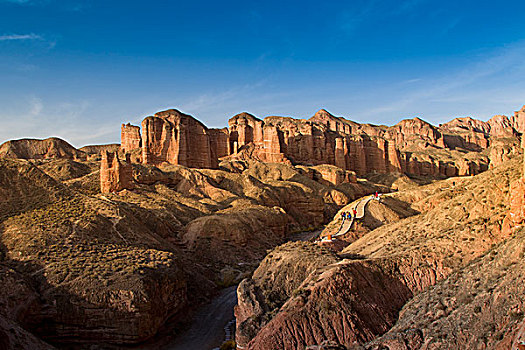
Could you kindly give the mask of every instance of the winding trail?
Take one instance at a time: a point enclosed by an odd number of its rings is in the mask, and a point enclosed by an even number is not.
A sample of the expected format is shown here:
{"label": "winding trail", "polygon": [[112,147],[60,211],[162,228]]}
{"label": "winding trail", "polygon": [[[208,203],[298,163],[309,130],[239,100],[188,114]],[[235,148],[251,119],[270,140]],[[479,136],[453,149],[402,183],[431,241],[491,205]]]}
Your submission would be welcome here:
{"label": "winding trail", "polygon": [[[362,199],[357,203],[356,203],[352,209],[352,212],[355,208],[356,212],[355,218],[352,214],[352,218],[349,220],[344,218],[339,229],[336,233],[331,236],[332,238],[341,236],[346,234],[351,228],[353,224],[356,219],[360,219],[364,217],[366,207],[371,200],[375,199],[375,195],[372,195]],[[381,193],[378,198],[381,198]]]}

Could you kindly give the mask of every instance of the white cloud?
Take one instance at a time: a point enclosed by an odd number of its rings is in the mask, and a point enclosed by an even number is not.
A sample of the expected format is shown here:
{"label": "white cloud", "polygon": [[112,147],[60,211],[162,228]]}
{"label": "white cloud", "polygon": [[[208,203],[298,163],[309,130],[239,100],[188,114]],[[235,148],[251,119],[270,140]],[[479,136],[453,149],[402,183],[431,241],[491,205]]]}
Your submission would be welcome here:
{"label": "white cloud", "polygon": [[0,41],[7,41],[26,40],[41,40],[42,38],[41,36],[33,33],[29,33],[31,34],[13,34],[1,35],[0,37]]}

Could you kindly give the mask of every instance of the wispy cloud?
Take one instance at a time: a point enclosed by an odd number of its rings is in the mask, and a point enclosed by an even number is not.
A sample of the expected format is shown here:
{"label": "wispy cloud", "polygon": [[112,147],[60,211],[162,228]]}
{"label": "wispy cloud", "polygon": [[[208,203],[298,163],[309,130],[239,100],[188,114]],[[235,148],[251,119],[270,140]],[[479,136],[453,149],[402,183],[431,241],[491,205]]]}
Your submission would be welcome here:
{"label": "wispy cloud", "polygon": [[35,5],[43,5],[48,3],[52,0],[0,0],[0,3],[10,3],[15,4],[28,6]]}
{"label": "wispy cloud", "polygon": [[415,78],[413,79],[409,79],[401,82],[400,84],[411,84],[416,83],[422,81],[422,79],[420,78]]}
{"label": "wispy cloud", "polygon": [[0,0],[0,4],[5,3],[19,5],[23,7],[35,6],[39,7],[51,5],[59,9],[66,11],[75,12],[79,12],[91,6],[91,0],[69,0],[65,1],[45,0]]}
{"label": "wispy cloud", "polygon": [[3,0],[0,2],[7,2],[21,4],[25,4],[30,2],[30,0]]}
{"label": "wispy cloud", "polygon": [[381,20],[389,17],[400,16],[413,15],[416,11],[418,7],[429,0],[406,0],[398,2],[392,2],[377,0],[370,0],[363,2],[354,2],[353,6],[349,9],[342,11],[339,22],[339,26],[342,31],[348,35],[352,35],[356,33],[361,25],[365,23],[380,23]]}
{"label": "wispy cloud", "polygon": [[417,7],[426,2],[428,0],[406,0],[402,2],[401,2],[395,10],[391,12],[392,14],[397,15],[405,14],[413,11],[417,9]]}
{"label": "wispy cloud", "polygon": [[33,95],[17,101],[5,110],[0,111],[0,119],[5,123],[5,128],[0,128],[0,144],[6,140],[22,138],[45,138],[53,136],[60,137],[77,146],[93,143],[99,143],[103,140],[118,141],[118,133],[120,121],[97,119],[93,118],[92,105],[88,100],[80,100],[63,102],[51,101]]}
{"label": "wispy cloud", "polygon": [[[510,112],[503,109],[512,101],[522,101],[515,104],[517,109],[525,100],[525,90],[522,86],[521,77],[525,69],[525,64],[522,59],[525,54],[525,42],[519,42],[480,56],[461,69],[452,70],[448,72],[442,72],[442,77],[421,81],[412,88],[400,93],[392,93],[389,97],[390,103],[383,103],[380,107],[365,109],[360,116],[370,120],[379,120],[384,114],[399,115],[409,115],[415,113],[422,113],[424,117],[429,118],[434,122],[441,122],[458,115],[472,115],[479,118],[487,118],[496,113]],[[377,96],[379,100],[385,96]],[[453,115],[447,113],[458,113]]]}
{"label": "wispy cloud", "polygon": [[39,35],[32,33],[28,34],[10,34],[0,35],[0,41],[8,41],[27,40],[42,40],[43,38]]}

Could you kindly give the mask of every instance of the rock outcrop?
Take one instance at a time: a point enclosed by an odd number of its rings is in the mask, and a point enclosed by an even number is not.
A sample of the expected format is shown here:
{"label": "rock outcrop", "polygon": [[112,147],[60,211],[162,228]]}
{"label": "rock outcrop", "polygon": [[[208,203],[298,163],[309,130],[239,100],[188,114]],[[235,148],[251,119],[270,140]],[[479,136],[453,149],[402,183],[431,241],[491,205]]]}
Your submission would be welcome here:
{"label": "rock outcrop", "polygon": [[519,132],[523,134],[525,134],[525,106],[523,106],[520,111],[516,111],[514,115],[510,118],[513,128]]}
{"label": "rock outcrop", "polygon": [[[489,158],[481,156],[466,158],[459,152],[449,155],[452,150],[460,149],[473,152],[478,152],[488,147],[490,137],[508,137],[515,136],[514,125],[507,117],[495,117],[487,123],[468,118],[461,118],[437,128],[418,118],[404,120],[391,127],[360,124],[332,115],[325,110],[321,110],[308,120],[273,116],[261,120],[248,113],[241,113],[229,119],[229,129],[209,129],[191,117],[175,110],[169,110],[143,120],[142,163],[157,165],[164,163],[185,165],[191,167],[216,168],[220,157],[232,156],[237,159],[256,159],[264,162],[309,165],[330,164],[345,170],[350,170],[361,176],[372,172],[385,173],[399,172],[419,176],[440,176],[473,175],[488,169]],[[133,128],[134,139],[138,140],[137,129]]]}
{"label": "rock outcrop", "polygon": [[100,188],[102,193],[111,193],[118,192],[124,189],[130,190],[134,188],[133,175],[132,167],[129,154],[126,155],[126,162],[121,162],[117,153],[109,152],[103,152],[100,168]]}
{"label": "rock outcrop", "polygon": [[[323,109],[308,119],[296,119],[288,117],[270,116],[262,120],[246,112],[234,116],[228,122],[228,128],[210,129],[191,116],[174,109],[160,112],[143,120],[142,128],[129,124],[121,124],[121,149],[123,153],[132,153],[132,161],[158,166],[164,164],[181,165],[194,168],[217,168],[221,158],[228,157],[239,160],[255,159],[263,162],[302,165],[334,165],[344,170],[350,170],[361,176],[372,173],[403,173],[408,175],[442,177],[474,175],[509,159],[517,151],[510,140],[517,140],[525,128],[525,106],[512,117],[498,115],[485,122],[468,117],[456,119],[436,127],[419,118],[406,119],[393,126],[361,124],[331,114]],[[0,147],[0,157],[29,159],[62,158],[84,160],[87,154],[58,139],[51,138],[46,140],[25,140],[9,141]],[[96,155],[104,150],[115,150],[111,147],[97,146],[83,149],[89,154]],[[482,152],[490,147],[490,152]]]}
{"label": "rock outcrop", "polygon": [[386,173],[402,172],[406,174],[426,176],[440,176],[473,175],[488,169],[489,158],[480,155],[467,158],[459,152],[452,152],[457,149],[469,152],[479,152],[488,147],[490,137],[515,137],[515,132],[508,117],[495,117],[488,123],[466,118],[460,119],[438,128],[418,118],[404,120],[391,127],[360,124],[332,115],[325,110],[321,110],[308,120],[273,116],[260,120],[246,113],[239,114],[229,120],[232,153],[243,160],[247,156],[267,162],[285,162],[308,165],[331,164],[345,170],[351,170],[362,176],[371,172]]}
{"label": "rock outcrop", "polygon": [[466,265],[435,285],[418,294],[403,307],[396,325],[385,334],[372,342],[349,348],[353,350],[374,350],[387,348],[392,350],[423,349],[507,349],[518,350],[518,340],[523,340],[523,314],[525,310],[525,303],[521,297],[525,292],[525,271],[522,258],[524,246],[524,231],[518,232],[501,244],[496,245],[485,254]]}
{"label": "rock outcrop", "polygon": [[129,124],[122,124],[121,129],[121,147],[124,152],[129,152],[142,147],[142,139],[140,133],[140,127]]}
{"label": "rock outcrop", "polygon": [[227,128],[218,129],[210,128],[208,130],[210,137],[210,145],[213,159],[221,158],[227,156],[231,154],[229,132]]}
{"label": "rock outcrop", "polygon": [[[188,167],[203,168],[216,168],[218,165],[218,159],[212,150],[209,130],[203,124],[192,117],[173,109],[162,112],[156,113],[155,116],[148,117],[142,121],[142,131],[143,129],[142,141],[143,145],[142,150],[143,155],[142,159],[144,164],[160,165],[165,163],[183,165]],[[216,140],[220,140],[217,136]]]}
{"label": "rock outcrop", "polygon": [[232,150],[235,142],[238,148],[240,148],[252,142],[258,146],[262,146],[264,141],[263,134],[263,121],[248,113],[244,112],[233,117],[228,121],[231,145]]}

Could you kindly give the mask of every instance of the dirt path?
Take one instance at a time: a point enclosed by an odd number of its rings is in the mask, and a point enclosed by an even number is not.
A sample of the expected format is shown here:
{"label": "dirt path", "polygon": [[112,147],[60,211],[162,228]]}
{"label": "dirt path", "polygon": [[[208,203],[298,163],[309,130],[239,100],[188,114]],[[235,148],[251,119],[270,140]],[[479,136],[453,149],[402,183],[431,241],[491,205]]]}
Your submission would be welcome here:
{"label": "dirt path", "polygon": [[357,206],[357,211],[356,218],[363,218],[365,214],[365,209],[367,204],[375,197],[371,196],[367,197],[367,198],[360,201]]}
{"label": "dirt path", "polygon": [[176,340],[164,348],[170,350],[187,350],[192,349],[207,350],[218,349],[224,340],[226,331],[225,328],[234,317],[233,309],[237,302],[236,286],[232,286],[221,291],[222,292],[209,303],[201,306],[195,314],[190,329],[178,336]]}
{"label": "dirt path", "polygon": [[357,219],[364,218],[366,205],[375,197],[373,196],[368,196],[362,199],[351,208],[356,211],[356,216],[352,215],[352,219],[344,219],[339,229],[332,237],[333,238],[346,234],[351,228],[356,218]]}

